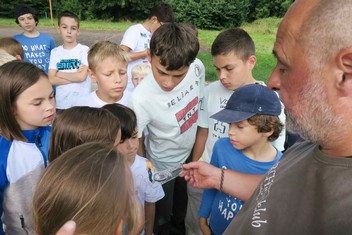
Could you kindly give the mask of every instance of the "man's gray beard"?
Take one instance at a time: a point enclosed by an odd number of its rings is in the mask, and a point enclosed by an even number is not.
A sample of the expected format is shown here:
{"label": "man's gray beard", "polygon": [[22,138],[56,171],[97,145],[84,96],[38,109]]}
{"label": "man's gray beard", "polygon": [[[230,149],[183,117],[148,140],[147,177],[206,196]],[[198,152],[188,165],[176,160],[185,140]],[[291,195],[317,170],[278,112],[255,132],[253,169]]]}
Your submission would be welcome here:
{"label": "man's gray beard", "polygon": [[323,87],[322,83],[316,82],[310,82],[310,84],[307,84],[301,93],[299,100],[297,101],[298,105],[303,106],[301,110],[301,114],[294,116],[288,112],[286,112],[286,121],[287,129],[294,132],[298,133],[303,139],[308,140],[321,145],[325,145],[328,140],[335,135],[341,122],[341,118],[334,114],[331,109],[328,105],[328,99],[326,95],[327,93]]}

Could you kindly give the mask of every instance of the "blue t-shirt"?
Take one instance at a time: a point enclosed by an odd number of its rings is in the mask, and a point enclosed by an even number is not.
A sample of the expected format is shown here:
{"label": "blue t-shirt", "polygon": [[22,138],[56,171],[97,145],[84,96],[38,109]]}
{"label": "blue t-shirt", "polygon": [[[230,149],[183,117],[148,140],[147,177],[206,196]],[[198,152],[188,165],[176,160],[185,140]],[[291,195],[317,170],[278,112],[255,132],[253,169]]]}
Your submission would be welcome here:
{"label": "blue t-shirt", "polygon": [[[203,218],[210,218],[209,225],[215,235],[219,235],[223,234],[225,230],[232,220],[242,207],[244,203],[243,201],[234,197],[228,195],[215,189],[209,189],[204,191],[199,212],[199,216]],[[226,138],[221,138],[215,143],[210,163],[215,166],[220,168],[224,167],[233,170],[244,173],[255,174],[265,174],[273,165],[279,161],[282,155],[281,151],[277,151],[277,156],[273,161],[267,162],[260,162],[252,159],[243,154],[242,151],[235,149],[230,142],[230,140],[227,136]]]}
{"label": "blue t-shirt", "polygon": [[48,72],[50,57],[51,50],[56,47],[54,39],[49,35],[42,33],[39,34],[39,36],[32,38],[25,36],[22,32],[22,34],[15,35],[13,38],[17,40],[22,45],[24,52],[24,61],[34,64],[41,69],[47,74]]}

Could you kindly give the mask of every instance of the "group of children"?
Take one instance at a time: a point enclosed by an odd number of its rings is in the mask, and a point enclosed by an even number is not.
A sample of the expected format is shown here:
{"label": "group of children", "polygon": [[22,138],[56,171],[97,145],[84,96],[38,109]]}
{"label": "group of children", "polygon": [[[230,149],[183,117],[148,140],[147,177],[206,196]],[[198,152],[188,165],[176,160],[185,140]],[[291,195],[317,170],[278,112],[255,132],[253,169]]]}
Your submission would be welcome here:
{"label": "group of children", "polygon": [[[99,41],[89,48],[76,42],[79,31],[79,18],[71,12],[63,12],[59,17],[58,30],[63,40],[63,45],[53,49],[46,65],[34,66],[35,61],[27,59],[32,63],[13,61],[0,66],[0,126],[1,170],[0,174],[2,223],[7,234],[54,234],[67,220],[75,220],[78,234],[178,234],[221,234],[245,202],[241,199],[232,197],[221,191],[211,190],[202,191],[188,186],[182,177],[177,177],[161,185],[152,178],[156,171],[168,171],[188,161],[205,161],[223,169],[221,178],[226,168],[250,174],[264,174],[280,159],[285,140],[283,107],[276,93],[266,88],[264,83],[255,80],[252,74],[256,61],[254,44],[248,33],[239,28],[225,30],[218,35],[213,44],[211,50],[219,81],[205,86],[205,69],[203,63],[196,57],[200,46],[196,31],[187,24],[175,24],[171,7],[166,3],[152,9],[151,14],[145,22],[128,31],[120,46],[110,41]],[[16,21],[25,31],[24,36],[32,38],[42,34],[34,30],[38,20],[30,7],[21,4],[16,13]],[[130,41],[134,30],[144,40],[142,50]],[[14,58],[26,59],[31,52],[23,47],[25,53],[16,52]],[[138,59],[147,60],[133,67],[129,76],[130,62]],[[129,81],[134,83],[135,89],[126,89]],[[97,90],[91,91],[91,82],[97,83]],[[31,214],[32,197],[33,201],[33,221]]]}

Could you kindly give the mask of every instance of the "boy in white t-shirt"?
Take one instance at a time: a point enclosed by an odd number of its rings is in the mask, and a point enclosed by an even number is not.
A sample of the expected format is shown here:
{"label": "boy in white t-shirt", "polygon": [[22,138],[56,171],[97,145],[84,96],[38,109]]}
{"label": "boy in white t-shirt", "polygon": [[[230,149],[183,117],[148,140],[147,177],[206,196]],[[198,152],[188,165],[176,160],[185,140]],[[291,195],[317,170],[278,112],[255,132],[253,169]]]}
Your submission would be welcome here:
{"label": "boy in white t-shirt", "polygon": [[127,105],[130,94],[125,91],[127,83],[127,68],[128,58],[127,53],[122,50],[117,44],[109,41],[97,41],[90,49],[88,53],[89,70],[89,74],[93,82],[97,83],[97,89],[89,94],[78,99],[74,102],[74,106],[86,106],[99,108],[107,104],[116,103]]}
{"label": "boy in white t-shirt", "polygon": [[153,32],[159,28],[162,24],[174,21],[174,14],[172,8],[169,4],[165,3],[161,3],[153,7],[150,11],[148,18],[141,24],[137,24],[132,26],[128,28],[124,35],[120,44],[120,47],[128,53],[131,60],[128,65],[128,81],[127,90],[132,92],[134,88],[131,78],[131,70],[134,65],[141,63],[149,63],[147,57],[147,50],[149,47],[150,40]]}
{"label": "boy in white t-shirt", "polygon": [[128,159],[134,179],[135,187],[137,192],[137,196],[143,207],[145,212],[145,220],[144,235],[152,235],[154,222],[155,210],[155,203],[165,195],[160,183],[152,181],[152,175],[155,170],[150,161],[145,158],[138,155],[137,153],[139,146],[139,141],[137,135],[137,119],[135,113],[129,108],[120,104],[108,104],[102,108],[111,112],[119,119],[121,128],[121,140],[117,147],[118,151],[122,153]]}
{"label": "boy in white t-shirt", "polygon": [[51,52],[48,76],[51,83],[56,86],[56,105],[58,110],[63,110],[72,107],[73,103],[76,99],[89,93],[91,85],[89,76],[88,78],[88,69],[87,54],[89,49],[88,47],[77,42],[77,37],[80,33],[79,26],[79,19],[73,12],[65,11],[59,15],[58,25],[58,30],[63,40],[63,45],[55,48]]}
{"label": "boy in white t-shirt", "polygon": [[[205,71],[203,63],[196,58],[199,48],[199,42],[194,31],[184,24],[169,23],[161,26],[152,36],[148,56],[151,63],[152,72],[137,86],[131,95],[129,106],[137,113],[138,135],[141,141],[139,154],[148,158],[158,171],[172,168],[184,162],[190,157],[196,134],[199,102],[202,98],[202,91],[204,87]],[[180,225],[180,233],[184,235],[184,220],[187,201],[186,184],[182,178],[178,177],[164,184],[165,197],[156,204],[156,224],[154,232],[158,234],[164,222],[170,222],[172,217],[173,225]],[[149,133],[143,142],[142,135],[146,127]],[[186,199],[177,203],[181,198]]]}

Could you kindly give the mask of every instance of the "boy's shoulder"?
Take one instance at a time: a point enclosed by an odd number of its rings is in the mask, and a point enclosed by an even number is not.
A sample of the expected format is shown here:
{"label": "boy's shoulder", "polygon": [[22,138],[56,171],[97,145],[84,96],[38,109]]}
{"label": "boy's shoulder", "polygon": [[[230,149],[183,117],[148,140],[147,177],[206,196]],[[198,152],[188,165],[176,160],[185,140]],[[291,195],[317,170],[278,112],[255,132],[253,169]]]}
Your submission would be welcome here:
{"label": "boy's shoulder", "polygon": [[50,40],[54,40],[52,36],[48,34],[40,32],[39,35],[39,37],[50,39]]}

